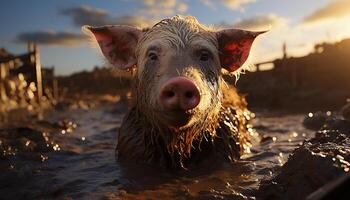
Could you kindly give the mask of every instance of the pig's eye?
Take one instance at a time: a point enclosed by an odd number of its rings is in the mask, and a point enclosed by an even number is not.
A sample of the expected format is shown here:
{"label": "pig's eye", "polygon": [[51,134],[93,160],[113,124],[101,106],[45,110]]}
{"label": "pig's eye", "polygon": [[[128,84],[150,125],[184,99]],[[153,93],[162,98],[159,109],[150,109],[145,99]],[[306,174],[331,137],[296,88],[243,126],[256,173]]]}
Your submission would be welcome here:
{"label": "pig's eye", "polygon": [[209,52],[205,51],[202,51],[200,55],[200,60],[203,61],[208,61],[210,59],[210,55]]}
{"label": "pig's eye", "polygon": [[156,53],[152,52],[151,51],[148,55],[148,58],[153,61],[159,60],[158,59],[158,57]]}

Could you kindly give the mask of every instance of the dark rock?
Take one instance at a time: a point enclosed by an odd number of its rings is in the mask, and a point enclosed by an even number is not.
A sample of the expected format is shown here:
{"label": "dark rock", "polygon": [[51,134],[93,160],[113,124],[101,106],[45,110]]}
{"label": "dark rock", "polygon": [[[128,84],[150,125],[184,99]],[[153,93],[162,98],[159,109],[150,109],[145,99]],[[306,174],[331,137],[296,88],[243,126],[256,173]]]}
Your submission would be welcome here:
{"label": "dark rock", "polygon": [[193,199],[200,200],[214,199],[229,200],[251,200],[255,198],[248,197],[238,192],[234,191],[224,191],[220,192],[213,189],[209,191],[207,191],[199,192],[198,196]]}
{"label": "dark rock", "polygon": [[344,175],[320,188],[311,194],[307,197],[307,200],[331,200],[336,199],[340,200],[341,199],[345,199],[349,198],[350,194],[349,188],[350,186],[350,173],[346,173],[348,174]]}
{"label": "dark rock", "polygon": [[61,101],[56,104],[54,108],[59,111],[63,111],[67,110],[73,105],[73,101],[65,100],[63,101]]}
{"label": "dark rock", "polygon": [[271,180],[263,182],[262,183],[257,194],[257,199],[305,199],[310,194],[319,188],[333,180],[334,180],[348,172],[350,167],[350,132],[340,132],[346,130],[346,126],[344,121],[339,120],[332,123],[332,126],[329,125],[328,128],[332,127],[336,130],[329,129],[325,129],[317,132],[315,137],[308,141],[305,141],[302,146],[294,151],[285,164],[275,176]]}
{"label": "dark rock", "polygon": [[350,120],[350,98],[348,104],[346,104],[346,105],[342,107],[341,112],[342,115],[345,119]]}
{"label": "dark rock", "polygon": [[329,119],[331,120],[327,120],[327,121],[322,128],[324,130],[338,130],[338,131],[349,135],[350,133],[350,121],[346,120],[336,119]]}
{"label": "dark rock", "polygon": [[19,127],[21,128],[4,129],[0,130],[0,152],[1,150],[0,158],[4,159],[8,158],[12,156],[31,156],[36,157],[40,160],[43,160],[42,154],[53,150],[55,145],[48,132],[42,132],[30,127]]}
{"label": "dark rock", "polygon": [[273,141],[273,137],[271,136],[266,136],[262,135],[260,141],[260,143],[268,143]]}
{"label": "dark rock", "polygon": [[326,122],[328,120],[332,119],[331,115],[327,115],[327,113],[321,112],[320,111],[315,113],[310,113],[304,118],[303,125],[307,128],[313,130],[319,130]]}

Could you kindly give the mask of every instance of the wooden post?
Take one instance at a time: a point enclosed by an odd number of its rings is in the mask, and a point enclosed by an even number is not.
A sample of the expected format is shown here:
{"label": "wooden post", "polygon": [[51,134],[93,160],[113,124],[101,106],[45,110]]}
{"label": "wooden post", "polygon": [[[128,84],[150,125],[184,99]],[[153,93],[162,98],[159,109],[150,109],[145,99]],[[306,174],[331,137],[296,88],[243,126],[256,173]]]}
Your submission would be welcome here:
{"label": "wooden post", "polygon": [[293,89],[297,89],[298,85],[297,69],[297,67],[293,62],[292,68],[291,66],[292,71],[291,76],[292,74],[292,87]]}
{"label": "wooden post", "polygon": [[34,44],[33,46],[35,58],[36,77],[37,85],[37,91],[39,105],[41,103],[43,92],[42,81],[41,66],[39,50],[38,50],[36,45]]}
{"label": "wooden post", "polygon": [[0,66],[0,100],[2,101],[6,101],[7,99],[7,97],[5,89],[5,79],[7,75],[7,63],[1,63]]}
{"label": "wooden post", "polygon": [[260,64],[256,64],[256,70],[257,72],[260,71]]}
{"label": "wooden post", "polygon": [[283,58],[282,59],[284,60],[288,58],[287,53],[287,46],[285,41],[283,44],[282,50],[283,52]]}
{"label": "wooden post", "polygon": [[28,54],[29,53],[36,51],[35,50],[34,44],[32,42],[28,42],[27,45]]}
{"label": "wooden post", "polygon": [[58,82],[57,78],[53,77],[53,95],[55,100],[57,101],[59,97],[58,88]]}

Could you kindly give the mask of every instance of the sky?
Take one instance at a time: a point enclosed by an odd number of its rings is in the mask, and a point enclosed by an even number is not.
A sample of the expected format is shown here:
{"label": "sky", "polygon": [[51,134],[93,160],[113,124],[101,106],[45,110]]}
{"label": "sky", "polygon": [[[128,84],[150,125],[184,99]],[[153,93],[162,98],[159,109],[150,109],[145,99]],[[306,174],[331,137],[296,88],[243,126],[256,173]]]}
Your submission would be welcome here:
{"label": "sky", "polygon": [[40,49],[42,65],[48,67],[55,66],[56,74],[65,75],[103,65],[103,58],[96,49],[91,48],[91,44],[81,31],[82,25],[126,24],[141,27],[148,27],[160,20],[177,14],[194,16],[202,23],[206,25],[213,25],[218,28],[238,28],[256,31],[261,30],[271,30],[260,37],[254,45],[249,59],[252,63],[271,60],[282,56],[282,44],[286,43],[289,56],[303,56],[313,51],[314,44],[326,41],[331,42],[339,41],[345,38],[350,38],[350,0],[97,0],[5,0],[1,0],[0,7],[0,48],[4,48],[10,52],[16,54],[26,53],[26,41],[33,41],[37,43]]}

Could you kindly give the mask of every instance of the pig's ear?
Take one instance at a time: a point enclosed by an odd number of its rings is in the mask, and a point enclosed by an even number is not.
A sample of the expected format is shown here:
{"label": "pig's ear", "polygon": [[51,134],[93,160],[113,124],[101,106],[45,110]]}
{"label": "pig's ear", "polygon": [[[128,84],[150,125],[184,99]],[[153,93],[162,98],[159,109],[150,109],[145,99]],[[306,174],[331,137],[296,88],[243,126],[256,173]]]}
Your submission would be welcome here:
{"label": "pig's ear", "polygon": [[223,68],[224,68],[230,72],[233,72],[240,68],[248,58],[251,47],[254,40],[258,35],[266,32],[267,31],[258,32],[254,32],[236,29],[225,29],[220,31],[216,32],[216,36],[218,41],[220,61]]}
{"label": "pig's ear", "polygon": [[109,62],[114,66],[120,69],[128,69],[136,64],[135,49],[137,44],[139,40],[143,34],[141,30],[137,28],[129,26],[121,25],[117,25],[115,26],[105,26],[99,27],[83,26],[82,30],[89,35],[92,33],[93,38],[96,40],[103,54]]}

